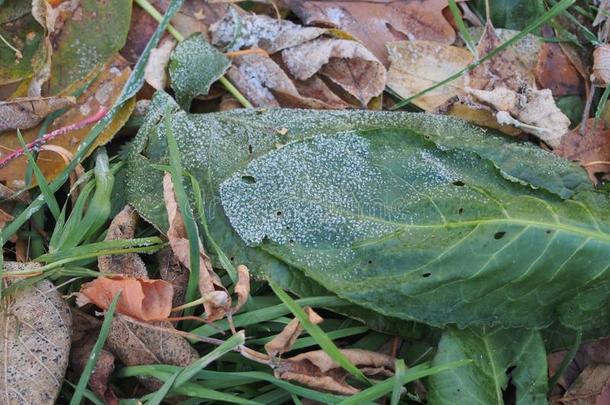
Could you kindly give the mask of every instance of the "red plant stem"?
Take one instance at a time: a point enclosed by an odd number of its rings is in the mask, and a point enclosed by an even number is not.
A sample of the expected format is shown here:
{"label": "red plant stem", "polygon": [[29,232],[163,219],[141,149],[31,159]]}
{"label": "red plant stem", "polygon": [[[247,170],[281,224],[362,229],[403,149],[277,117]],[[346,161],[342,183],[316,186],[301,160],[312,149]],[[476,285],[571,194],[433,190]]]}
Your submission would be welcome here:
{"label": "red plant stem", "polygon": [[72,131],[78,130],[84,127],[100,120],[107,114],[108,109],[102,105],[94,115],[88,117],[83,120],[76,123],[59,128],[48,133],[25,145],[25,148],[17,149],[0,160],[0,168],[4,167],[11,161],[23,155],[26,150],[35,150],[56,137]]}

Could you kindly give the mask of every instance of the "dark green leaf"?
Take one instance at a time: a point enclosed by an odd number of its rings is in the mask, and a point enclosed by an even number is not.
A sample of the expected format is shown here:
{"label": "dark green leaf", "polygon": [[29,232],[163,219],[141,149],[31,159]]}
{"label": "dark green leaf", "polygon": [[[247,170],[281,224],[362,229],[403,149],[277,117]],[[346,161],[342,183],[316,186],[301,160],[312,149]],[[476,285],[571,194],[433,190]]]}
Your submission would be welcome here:
{"label": "dark green leaf", "polygon": [[454,370],[447,371],[432,375],[429,379],[430,404],[437,404],[504,405],[503,392],[507,387],[509,380],[516,388],[516,404],[547,404],[547,378],[546,353],[539,332],[517,329],[488,330],[484,328],[480,329],[459,330],[454,328],[450,328],[445,331],[439,345],[438,352],[433,361],[433,365],[442,365],[453,361],[472,359],[473,363]]}
{"label": "dark green leaf", "polygon": [[200,95],[207,95],[212,84],[221,77],[231,64],[229,59],[215,48],[204,38],[203,34],[197,34],[178,44],[171,57],[169,68],[172,88],[175,90],[178,102],[184,109],[188,110],[191,102],[194,97]]}
{"label": "dark green leaf", "polygon": [[[603,316],[598,308],[607,308],[610,275],[606,271],[610,253],[608,196],[591,190],[583,170],[534,146],[511,141],[452,118],[419,114],[277,110],[265,112],[251,111],[198,115],[175,112],[171,121],[183,159],[184,168],[200,181],[205,197],[211,234],[227,255],[263,272],[270,279],[305,296],[318,289],[303,274],[341,297],[388,316],[423,322],[434,326],[488,324],[541,328],[558,319],[573,328]],[[169,97],[160,94],[138,136],[130,161],[129,200],[144,216],[163,229],[166,221],[158,181],[149,165],[168,160],[163,124],[157,122]]]}

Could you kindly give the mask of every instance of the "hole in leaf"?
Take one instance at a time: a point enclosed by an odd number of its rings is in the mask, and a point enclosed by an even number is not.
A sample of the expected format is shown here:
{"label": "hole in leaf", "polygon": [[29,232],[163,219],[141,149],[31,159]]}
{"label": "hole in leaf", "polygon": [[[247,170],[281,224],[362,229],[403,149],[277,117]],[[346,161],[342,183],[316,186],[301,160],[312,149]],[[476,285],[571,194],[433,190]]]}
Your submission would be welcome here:
{"label": "hole in leaf", "polygon": [[430,272],[425,272],[427,273],[423,273],[422,276],[422,277],[426,278],[432,275],[431,274]]}
{"label": "hole in leaf", "polygon": [[229,261],[230,260],[232,262],[234,262],[235,258],[234,257],[230,257]]}
{"label": "hole in leaf", "polygon": [[460,207],[458,210],[458,214],[460,215],[463,214],[464,210],[464,208]]}
{"label": "hole in leaf", "polygon": [[249,154],[252,154],[253,152],[253,148],[251,144],[248,145],[248,150]]}
{"label": "hole in leaf", "polygon": [[372,264],[373,263],[372,260],[368,260],[368,264]]}
{"label": "hole in leaf", "polygon": [[460,181],[456,181],[452,183],[454,185],[459,187],[463,187],[465,184],[464,182]]}
{"label": "hole in leaf", "polygon": [[286,230],[290,230],[291,229],[290,226],[287,225],[285,228]]}
{"label": "hole in leaf", "polygon": [[498,240],[502,238],[503,238],[506,233],[507,232],[501,231],[496,233],[495,232],[494,237],[497,241]]}
{"label": "hole in leaf", "polygon": [[546,230],[546,234],[551,234],[552,231],[550,230]]}
{"label": "hole in leaf", "polygon": [[295,240],[294,242],[294,239],[290,239],[289,242],[290,244],[294,244]]}
{"label": "hole in leaf", "polygon": [[241,180],[248,184],[252,184],[256,183],[256,179],[253,176],[245,175],[241,177]]}
{"label": "hole in leaf", "polygon": [[278,217],[282,215],[282,212],[281,211],[277,211],[276,214]]}

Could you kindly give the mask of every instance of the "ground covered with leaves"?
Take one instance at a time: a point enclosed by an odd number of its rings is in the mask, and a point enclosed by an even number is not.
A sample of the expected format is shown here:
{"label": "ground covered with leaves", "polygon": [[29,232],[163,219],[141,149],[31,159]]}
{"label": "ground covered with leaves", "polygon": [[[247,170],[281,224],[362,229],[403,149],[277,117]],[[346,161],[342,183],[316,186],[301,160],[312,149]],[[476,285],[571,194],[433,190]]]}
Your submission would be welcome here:
{"label": "ground covered with leaves", "polygon": [[0,242],[0,404],[94,403],[381,404],[610,404],[610,105],[610,2],[606,0],[382,0],[376,1],[0,0]]}

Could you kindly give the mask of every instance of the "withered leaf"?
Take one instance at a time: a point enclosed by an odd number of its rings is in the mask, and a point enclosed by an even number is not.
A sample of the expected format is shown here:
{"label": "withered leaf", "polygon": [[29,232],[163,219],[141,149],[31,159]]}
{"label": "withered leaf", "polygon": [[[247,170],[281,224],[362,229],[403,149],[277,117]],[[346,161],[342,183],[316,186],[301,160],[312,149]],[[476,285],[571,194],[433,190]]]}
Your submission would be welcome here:
{"label": "withered leaf", "polygon": [[[142,259],[135,253],[129,253],[120,255],[98,256],[98,268],[103,273],[123,274],[127,276],[138,278],[148,278],[146,267]],[[135,229],[138,219],[138,214],[131,206],[127,205],[123,209],[112,221],[107,231],[105,241],[127,239],[132,239],[135,235]]]}
{"label": "withered leaf", "polygon": [[158,320],[169,317],[172,306],[173,286],[163,280],[139,279],[123,276],[114,276],[110,277],[101,277],[82,285],[77,301],[79,306],[91,303],[103,309],[107,309],[117,293],[122,291],[116,307],[117,313],[124,314],[143,321]]}
{"label": "withered leaf", "polygon": [[[297,318],[293,318],[283,329],[283,330],[264,346],[267,353],[271,356],[278,356],[290,350],[301,333],[303,329],[300,322]],[[320,324],[323,320],[311,307],[305,307],[304,310],[308,317],[309,321],[315,324]]]}
{"label": "withered leaf", "polygon": [[380,1],[316,1],[288,0],[286,2],[294,13],[300,17],[304,24],[338,28],[352,35],[364,44],[384,65],[388,67],[388,55],[385,47],[385,43],[401,40],[428,40],[446,44],[453,44],[456,38],[454,30],[441,11],[448,6],[447,0],[433,0],[411,1],[398,0]]}
{"label": "withered leaf", "polygon": [[567,405],[582,405],[586,404],[597,405],[604,405],[610,403],[610,365],[606,364],[593,364],[587,366],[569,388],[565,394],[560,400],[561,403]]}
{"label": "withered leaf", "polygon": [[[197,351],[192,347],[186,339],[172,332],[173,328],[172,324],[168,322],[156,322],[152,324],[143,323],[118,313],[112,320],[112,325],[106,343],[110,351],[116,355],[124,365],[129,366],[152,364],[168,364],[180,366],[187,366],[199,358]],[[158,389],[161,385],[160,381],[150,378],[140,378],[141,382],[150,389]]]}
{"label": "withered leaf", "polygon": [[[189,270],[182,266],[170,247],[167,247],[158,252],[157,257],[159,264],[159,272],[162,279],[170,283],[173,287],[174,292],[172,302],[172,307],[176,307],[184,304],[189,275]],[[172,313],[172,316],[178,316],[178,313]]]}
{"label": "withered leaf", "polygon": [[582,165],[587,171],[591,179],[594,183],[598,182],[595,175],[598,173],[604,173],[610,171],[610,129],[607,129],[604,120],[600,120],[596,126],[595,119],[592,118],[587,121],[587,131],[582,135],[579,127],[570,131],[563,137],[559,146],[554,149],[554,153],[567,159],[576,161]]}
{"label": "withered leaf", "polygon": [[[344,382],[348,374],[321,349],[300,354],[282,361],[274,371],[275,375],[279,378],[298,382],[314,388],[346,395],[352,395],[360,390]],[[386,375],[394,371],[395,359],[384,354],[360,349],[342,349],[341,352],[355,365],[368,375]]]}
{"label": "withered leaf", "polygon": [[19,98],[7,101],[0,101],[0,132],[17,129],[27,129],[36,125],[52,112],[75,104],[75,98],[71,96],[62,97],[39,97]]}
{"label": "withered leaf", "polygon": [[147,65],[146,65],[144,74],[145,80],[150,86],[157,90],[163,90],[167,85],[167,69],[170,59],[171,52],[172,52],[176,45],[176,41],[170,38],[166,38],[155,48],[151,50],[150,56]]}
{"label": "withered leaf", "polygon": [[[68,364],[70,347],[70,337],[72,329],[72,319],[69,308],[53,284],[46,279],[32,286],[19,290],[11,297],[4,298],[3,306],[0,312],[0,357],[2,364],[0,371],[0,402],[10,404],[24,403],[37,404],[53,404],[63,383],[63,378]],[[34,270],[38,265],[12,262],[4,262],[5,271]]]}
{"label": "withered leaf", "polygon": [[[174,253],[182,265],[190,269],[190,248],[182,216],[177,203],[171,176],[168,172],[163,177],[163,191],[166,208],[168,215],[169,227],[167,233],[170,245]],[[200,241],[199,240],[200,256],[200,271],[199,290],[202,297],[206,297],[218,291],[226,295],[226,300],[206,300],[204,307],[206,314],[206,319],[211,322],[223,318],[230,304],[230,298],[220,279],[214,271],[210,259],[206,254]],[[217,306],[215,303],[222,304]]]}
{"label": "withered leaf", "polygon": [[[401,97],[407,98],[458,72],[472,62],[473,56],[468,50],[454,46],[430,41],[400,41],[387,43],[390,61],[390,67],[388,73],[388,86]],[[462,76],[447,85],[429,92],[413,101],[415,105],[427,111],[433,111],[454,97],[463,93],[464,77]]]}
{"label": "withered leaf", "polygon": [[563,51],[561,45],[557,43],[546,42],[542,44],[537,65],[534,72],[537,84],[542,88],[550,89],[554,97],[559,97],[569,95],[580,95],[585,93],[584,80],[580,73],[568,57]]}
{"label": "withered leaf", "polygon": [[236,313],[247,302],[250,292],[250,276],[249,269],[243,265],[239,265],[237,268],[238,280],[234,288],[234,292],[237,296],[237,303],[232,309],[232,313]]}

